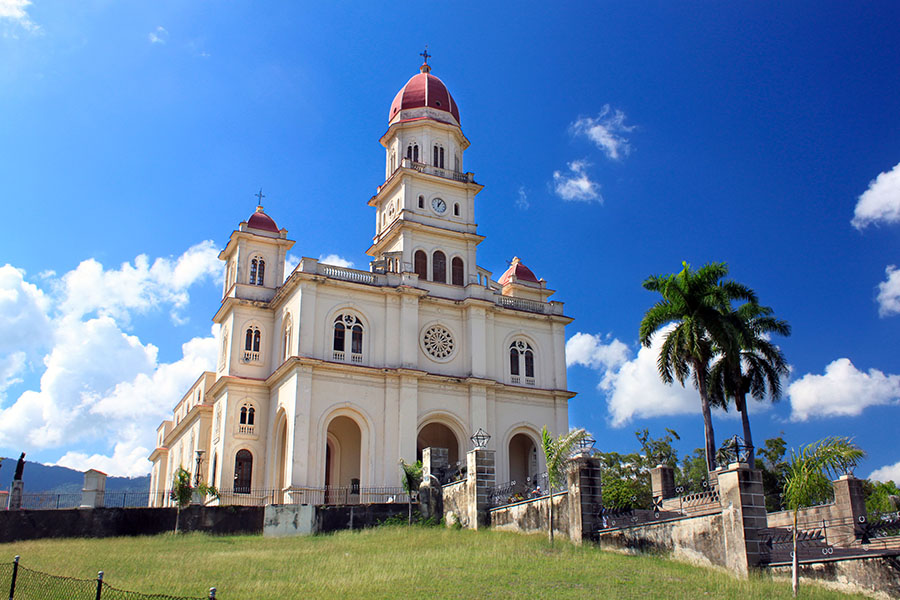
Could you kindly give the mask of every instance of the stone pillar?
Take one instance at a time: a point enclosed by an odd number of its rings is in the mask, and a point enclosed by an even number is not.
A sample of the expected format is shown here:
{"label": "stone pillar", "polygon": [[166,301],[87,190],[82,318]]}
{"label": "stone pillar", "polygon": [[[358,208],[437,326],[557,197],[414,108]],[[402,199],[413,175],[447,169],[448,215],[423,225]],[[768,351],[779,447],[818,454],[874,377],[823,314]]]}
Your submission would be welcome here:
{"label": "stone pillar", "polygon": [[752,468],[746,463],[733,463],[726,468],[718,470],[718,485],[721,504],[726,568],[739,576],[747,577],[750,568],[758,565],[760,561],[760,530],[767,527],[767,517],[761,471]]}
{"label": "stone pillar", "polygon": [[422,453],[423,475],[423,481],[429,481],[432,474],[440,480],[449,467],[448,457],[449,453],[448,449],[428,447],[423,449]]}
{"label": "stone pillar", "polygon": [[652,496],[654,500],[671,498],[675,496],[674,469],[670,466],[665,464],[661,464],[650,470],[651,478],[651,486]]}
{"label": "stone pillar", "polygon": [[566,469],[567,484],[568,490],[569,536],[574,543],[579,544],[584,540],[593,540],[601,524],[600,510],[602,506],[601,466],[600,459],[585,456],[578,456],[567,462]]}
{"label": "stone pillar", "polygon": [[82,499],[80,508],[90,508],[103,507],[105,503],[105,487],[107,476],[106,474],[95,469],[91,469],[84,473],[84,483],[82,493]]}
{"label": "stone pillar", "polygon": [[24,490],[24,484],[22,480],[14,480],[11,485],[9,492],[7,510],[18,510],[22,508],[22,498]]}
{"label": "stone pillar", "polygon": [[834,498],[835,505],[838,509],[840,518],[846,518],[851,519],[855,523],[859,522],[858,519],[867,515],[863,485],[864,481],[857,478],[853,475],[842,475],[839,479],[833,482]]}
{"label": "stone pillar", "polygon": [[489,523],[489,489],[495,486],[496,482],[495,469],[495,450],[476,449],[467,453],[467,488],[469,519],[469,528],[476,529],[487,527]]}

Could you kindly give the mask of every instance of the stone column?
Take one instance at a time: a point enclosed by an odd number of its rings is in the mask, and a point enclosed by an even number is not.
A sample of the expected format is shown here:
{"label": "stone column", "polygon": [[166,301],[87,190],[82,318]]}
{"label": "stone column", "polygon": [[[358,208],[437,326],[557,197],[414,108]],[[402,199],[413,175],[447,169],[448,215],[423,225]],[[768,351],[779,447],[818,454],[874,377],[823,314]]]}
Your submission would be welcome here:
{"label": "stone column", "polygon": [[752,468],[746,463],[733,463],[726,468],[718,471],[718,485],[721,504],[726,568],[739,576],[746,577],[750,568],[758,565],[760,561],[760,550],[759,531],[767,527],[767,517],[761,471]]}
{"label": "stone column", "polygon": [[467,453],[467,488],[469,520],[470,528],[475,529],[487,527],[489,523],[489,499],[488,495],[489,489],[495,486],[496,479],[495,470],[495,450],[476,449]]}
{"label": "stone column", "polygon": [[585,456],[579,456],[570,460],[566,466],[566,471],[568,491],[569,534],[570,538],[574,543],[579,544],[584,540],[590,540],[594,539],[596,531],[600,529],[602,501],[601,470],[601,464],[598,459]]}
{"label": "stone column", "polygon": [[7,510],[18,510],[22,508],[22,498],[24,490],[24,484],[22,480],[14,480],[11,485],[8,498],[8,503]]}
{"label": "stone column", "polygon": [[103,507],[105,503],[105,487],[107,476],[106,474],[95,469],[91,469],[84,473],[84,483],[82,493],[82,499],[80,508],[92,508]]}
{"label": "stone column", "polygon": [[665,464],[661,464],[650,470],[651,478],[651,486],[652,496],[654,500],[660,499],[664,500],[675,496],[674,469],[670,466]]}
{"label": "stone column", "polygon": [[851,519],[855,522],[858,522],[859,517],[867,515],[863,485],[864,481],[857,478],[851,474],[841,476],[838,480],[833,482],[834,498],[835,505],[838,509],[840,517]]}
{"label": "stone column", "polygon": [[423,449],[422,455],[423,473],[423,481],[429,481],[431,474],[440,479],[447,470],[449,466],[448,458],[449,452],[447,448],[437,448],[429,447]]}

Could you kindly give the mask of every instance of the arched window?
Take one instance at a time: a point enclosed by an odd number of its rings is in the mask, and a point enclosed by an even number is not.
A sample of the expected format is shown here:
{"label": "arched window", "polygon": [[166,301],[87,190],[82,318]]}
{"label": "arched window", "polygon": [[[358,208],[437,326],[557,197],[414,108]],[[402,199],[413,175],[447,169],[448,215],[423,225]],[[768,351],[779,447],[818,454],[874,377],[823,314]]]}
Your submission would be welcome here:
{"label": "arched window", "polygon": [[414,162],[419,162],[419,149],[417,144],[412,144],[407,147],[407,155],[406,157]]}
{"label": "arched window", "polygon": [[[349,358],[349,362],[360,364],[362,363],[363,346],[363,338],[364,330],[363,325],[359,318],[352,314],[345,313],[337,316],[334,323],[333,350],[333,360],[345,362]],[[349,329],[350,335],[350,343],[347,348],[347,333]]]}
{"label": "arched window", "polygon": [[250,494],[252,482],[252,464],[253,460],[252,455],[248,450],[242,449],[237,452],[235,459],[234,482],[234,493]]}
{"label": "arched window", "polygon": [[258,362],[260,359],[261,333],[258,327],[253,325],[248,327],[245,333],[245,345],[243,357],[243,362]]}
{"label": "arched window", "polygon": [[264,285],[265,269],[265,262],[263,258],[259,257],[255,257],[251,259],[250,266],[249,284],[262,286]]}
{"label": "arched window", "polygon": [[424,196],[420,195],[418,198],[418,208],[420,209],[424,209],[425,205],[425,203]]}
{"label": "arched window", "polygon": [[255,423],[255,408],[249,402],[245,402],[241,407],[240,411],[239,424],[243,426],[250,426],[251,431],[244,431],[242,427],[241,433],[247,433],[252,432],[252,427]]}
{"label": "arched window", "polygon": [[455,203],[454,206],[454,216],[459,216],[460,214],[460,207],[459,203]]}
{"label": "arched window", "polygon": [[[510,358],[510,371],[511,383],[535,386],[534,350],[527,341],[521,340],[516,340],[511,344],[509,352]],[[524,371],[524,382],[522,380],[521,376]]]}
{"label": "arched window", "polygon": [[418,275],[420,280],[427,280],[427,256],[425,252],[421,250],[417,250],[414,255],[414,272]]}
{"label": "arched window", "polygon": [[265,268],[265,262],[262,258],[258,258],[257,286],[264,286]]}
{"label": "arched window", "polygon": [[251,285],[256,285],[257,269],[257,259],[253,258],[251,261],[249,283]]}
{"label": "arched window", "polygon": [[217,456],[214,452],[211,467],[212,475],[211,482],[213,487],[217,487]]}
{"label": "arched window", "polygon": [[440,168],[444,169],[444,148],[436,144],[433,148],[433,165]]}
{"label": "arched window", "polygon": [[453,285],[462,286],[464,285],[464,268],[462,259],[459,257],[453,257],[451,264],[451,282]]}
{"label": "arched window", "polygon": [[446,283],[446,256],[442,251],[438,250],[433,253],[432,260],[432,280],[441,283]]}

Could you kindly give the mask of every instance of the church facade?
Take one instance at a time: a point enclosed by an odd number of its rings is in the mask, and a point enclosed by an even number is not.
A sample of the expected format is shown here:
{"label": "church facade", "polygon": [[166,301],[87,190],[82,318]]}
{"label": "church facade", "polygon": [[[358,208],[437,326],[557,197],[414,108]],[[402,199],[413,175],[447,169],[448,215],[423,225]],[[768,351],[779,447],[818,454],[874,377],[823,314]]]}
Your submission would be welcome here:
{"label": "church facade", "polygon": [[372,259],[369,272],[330,265],[306,257],[285,279],[285,258],[294,243],[261,207],[240,225],[219,255],[225,271],[223,299],[213,320],[220,325],[218,370],[203,373],[157,430],[157,448],[151,453],[151,504],[162,504],[178,466],[227,493],[222,500],[261,490],[272,491],[271,502],[328,502],[328,490],[345,489],[358,500],[362,490],[400,485],[399,460],[415,461],[425,447],[447,448],[450,465],[464,460],[472,434],[480,428],[492,436],[486,448],[496,451],[497,481],[523,480],[544,470],[539,433],[544,424],[556,435],[568,430],[568,402],[574,395],[566,387],[565,326],[572,320],[564,315],[562,303],[548,300],[554,292],[517,258],[497,280],[477,263],[477,247],[485,238],[477,233],[474,204],[482,186],[462,167],[469,142],[461,130],[459,109],[443,83],[425,63],[398,93],[390,106],[388,129],[379,142],[385,147],[385,179],[367,205],[375,212],[375,234],[367,253]]}

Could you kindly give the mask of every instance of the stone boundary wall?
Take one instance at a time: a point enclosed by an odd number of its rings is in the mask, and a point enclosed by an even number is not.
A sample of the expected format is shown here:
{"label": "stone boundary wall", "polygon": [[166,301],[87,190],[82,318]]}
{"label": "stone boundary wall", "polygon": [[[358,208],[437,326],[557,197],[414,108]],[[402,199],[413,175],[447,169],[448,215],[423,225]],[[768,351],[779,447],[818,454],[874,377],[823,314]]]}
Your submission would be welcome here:
{"label": "stone boundary wall", "polygon": [[[266,505],[264,514],[263,537],[282,537],[328,533],[341,530],[361,529],[376,526],[389,519],[399,517],[405,523],[409,513],[409,505],[402,503],[379,503],[375,504],[331,505]],[[413,502],[412,509],[413,519],[419,516],[418,505]]]}
{"label": "stone boundary wall", "polygon": [[[798,512],[798,522],[802,524],[814,521],[830,520],[839,519],[845,516],[840,507],[833,503],[813,507],[803,508]],[[793,512],[789,510],[770,512],[767,516],[768,527],[772,528],[777,527],[791,527],[793,524]]]}
{"label": "stone boundary wall", "polygon": [[724,567],[728,566],[724,541],[724,526],[722,513],[655,522],[600,532],[598,536],[598,545],[604,549],[662,552],[671,553],[675,558],[703,566],[714,565]]}
{"label": "stone boundary wall", "polygon": [[[0,512],[0,543],[34,539],[84,537],[99,538],[121,536],[153,535],[175,530],[176,508],[91,508],[87,509],[21,510]],[[260,533],[263,528],[263,507],[207,506],[192,505],[181,511],[179,522],[181,532],[200,531],[218,534]]]}
{"label": "stone boundary wall", "polygon": [[[527,500],[489,510],[491,529],[524,533],[547,532],[549,520],[549,506],[550,496]],[[570,536],[569,492],[558,492],[552,495],[554,510],[554,532],[561,536]]]}
{"label": "stone boundary wall", "polygon": [[443,502],[443,514],[445,522],[448,526],[452,526],[457,522],[464,527],[469,527],[469,511],[468,507],[469,499],[468,486],[467,481],[462,480],[442,486]]}
{"label": "stone boundary wall", "polygon": [[[815,563],[800,563],[799,568],[801,580],[815,581],[828,587],[848,593],[862,593],[879,598],[900,598],[900,557],[896,556],[877,556],[854,559],[845,559],[826,561]],[[767,569],[775,576],[791,577],[791,566],[778,566]]]}

